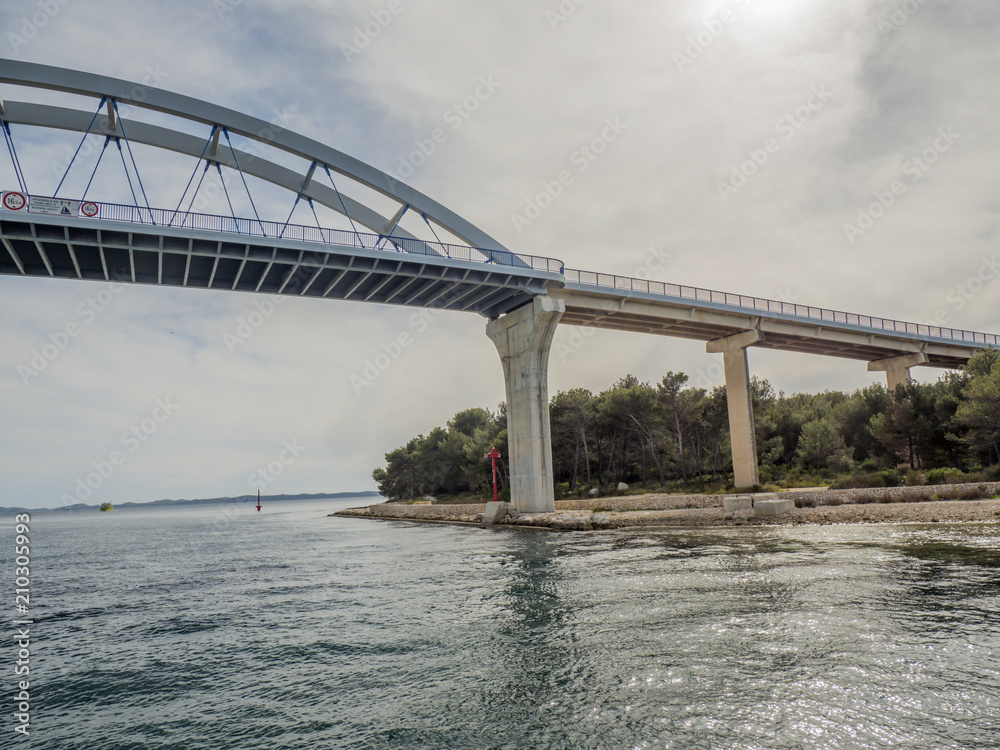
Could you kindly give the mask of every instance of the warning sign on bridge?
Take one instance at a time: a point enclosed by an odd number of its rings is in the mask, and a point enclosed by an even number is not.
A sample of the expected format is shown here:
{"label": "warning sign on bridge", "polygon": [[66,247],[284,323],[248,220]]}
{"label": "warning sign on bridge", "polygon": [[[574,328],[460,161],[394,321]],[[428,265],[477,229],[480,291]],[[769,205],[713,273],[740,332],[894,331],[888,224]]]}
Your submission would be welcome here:
{"label": "warning sign on bridge", "polygon": [[93,202],[83,202],[80,208],[80,213],[84,216],[89,218],[97,216],[99,212],[99,205]]}
{"label": "warning sign on bridge", "polygon": [[5,209],[14,211],[21,210],[27,205],[27,200],[24,194],[13,191],[2,192],[2,197],[0,197],[0,203]]}
{"label": "warning sign on bridge", "polygon": [[78,217],[81,202],[77,200],[31,196],[28,208],[29,213],[67,216]]}

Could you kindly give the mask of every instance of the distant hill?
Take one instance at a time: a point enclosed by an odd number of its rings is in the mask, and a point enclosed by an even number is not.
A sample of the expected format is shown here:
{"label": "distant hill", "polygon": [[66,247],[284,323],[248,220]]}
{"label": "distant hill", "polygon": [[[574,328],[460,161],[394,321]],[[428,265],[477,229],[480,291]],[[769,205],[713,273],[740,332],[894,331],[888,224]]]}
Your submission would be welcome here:
{"label": "distant hill", "polygon": [[[198,505],[219,504],[239,502],[251,502],[256,505],[256,495],[247,495],[239,497],[223,497],[199,499],[164,499],[143,503],[131,502],[119,503],[115,505],[116,509],[144,507],[151,507],[185,505]],[[333,499],[339,499],[355,497],[380,497],[378,492],[370,491],[356,492],[261,496],[261,504],[267,503],[291,501]],[[91,505],[79,503],[54,509],[46,508],[0,507],[0,513],[33,512],[49,512],[87,510],[99,510],[100,504]]]}

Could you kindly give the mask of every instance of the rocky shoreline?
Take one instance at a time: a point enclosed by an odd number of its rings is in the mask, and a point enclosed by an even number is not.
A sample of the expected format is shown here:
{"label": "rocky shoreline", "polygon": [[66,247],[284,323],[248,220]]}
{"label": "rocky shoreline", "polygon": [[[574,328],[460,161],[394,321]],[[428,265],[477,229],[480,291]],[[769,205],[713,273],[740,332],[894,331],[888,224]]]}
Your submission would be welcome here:
{"label": "rocky shoreline", "polygon": [[[802,490],[754,495],[755,500],[782,498],[793,499],[799,507],[777,516],[755,516],[752,511],[727,512],[723,506],[724,495],[670,495],[654,494],[557,501],[555,513],[510,515],[497,525],[503,527],[577,531],[639,527],[697,527],[870,523],[919,523],[1000,522],[1000,483],[883,489],[833,490]],[[480,526],[486,504],[447,505],[420,505],[381,503],[337,512],[332,516]],[[981,492],[991,499],[932,499],[942,495],[960,497]],[[913,496],[929,499],[914,502]]]}

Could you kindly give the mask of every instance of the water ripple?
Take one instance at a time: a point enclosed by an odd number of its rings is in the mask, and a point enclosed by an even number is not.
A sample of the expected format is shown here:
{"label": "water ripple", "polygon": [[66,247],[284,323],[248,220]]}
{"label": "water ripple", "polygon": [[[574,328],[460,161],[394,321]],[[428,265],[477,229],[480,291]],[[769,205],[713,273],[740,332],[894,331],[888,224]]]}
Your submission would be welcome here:
{"label": "water ripple", "polygon": [[255,750],[267,748],[728,748],[995,748],[1000,731],[1000,564],[1000,532],[996,525],[789,528],[615,532],[587,535],[516,534],[326,518],[318,505],[277,514],[234,518],[221,534],[206,531],[210,512],[192,520],[174,511],[121,513],[111,524],[52,517],[33,525],[46,544],[38,568],[32,747],[51,749],[197,748]]}

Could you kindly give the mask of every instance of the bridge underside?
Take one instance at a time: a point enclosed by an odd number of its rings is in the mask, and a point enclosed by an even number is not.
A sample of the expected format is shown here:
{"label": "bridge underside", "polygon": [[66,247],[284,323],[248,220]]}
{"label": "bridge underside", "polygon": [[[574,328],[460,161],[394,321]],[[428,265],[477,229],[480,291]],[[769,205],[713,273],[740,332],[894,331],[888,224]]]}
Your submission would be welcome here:
{"label": "bridge underside", "polygon": [[615,299],[568,283],[565,289],[551,292],[552,296],[565,302],[566,310],[559,322],[565,324],[708,341],[727,338],[754,329],[761,335],[753,347],[845,358],[871,362],[913,353],[926,354],[925,365],[952,369],[961,367],[970,359],[969,347],[945,342],[928,342],[926,338],[896,331],[878,331],[836,322],[817,320],[808,322],[775,313],[728,309],[724,305],[688,299],[669,300],[639,293],[619,293]]}
{"label": "bridge underside", "polygon": [[399,252],[361,249],[354,247],[204,231],[40,215],[0,219],[0,274],[106,281],[250,292],[476,312],[493,319],[525,304],[560,277],[550,273]]}

